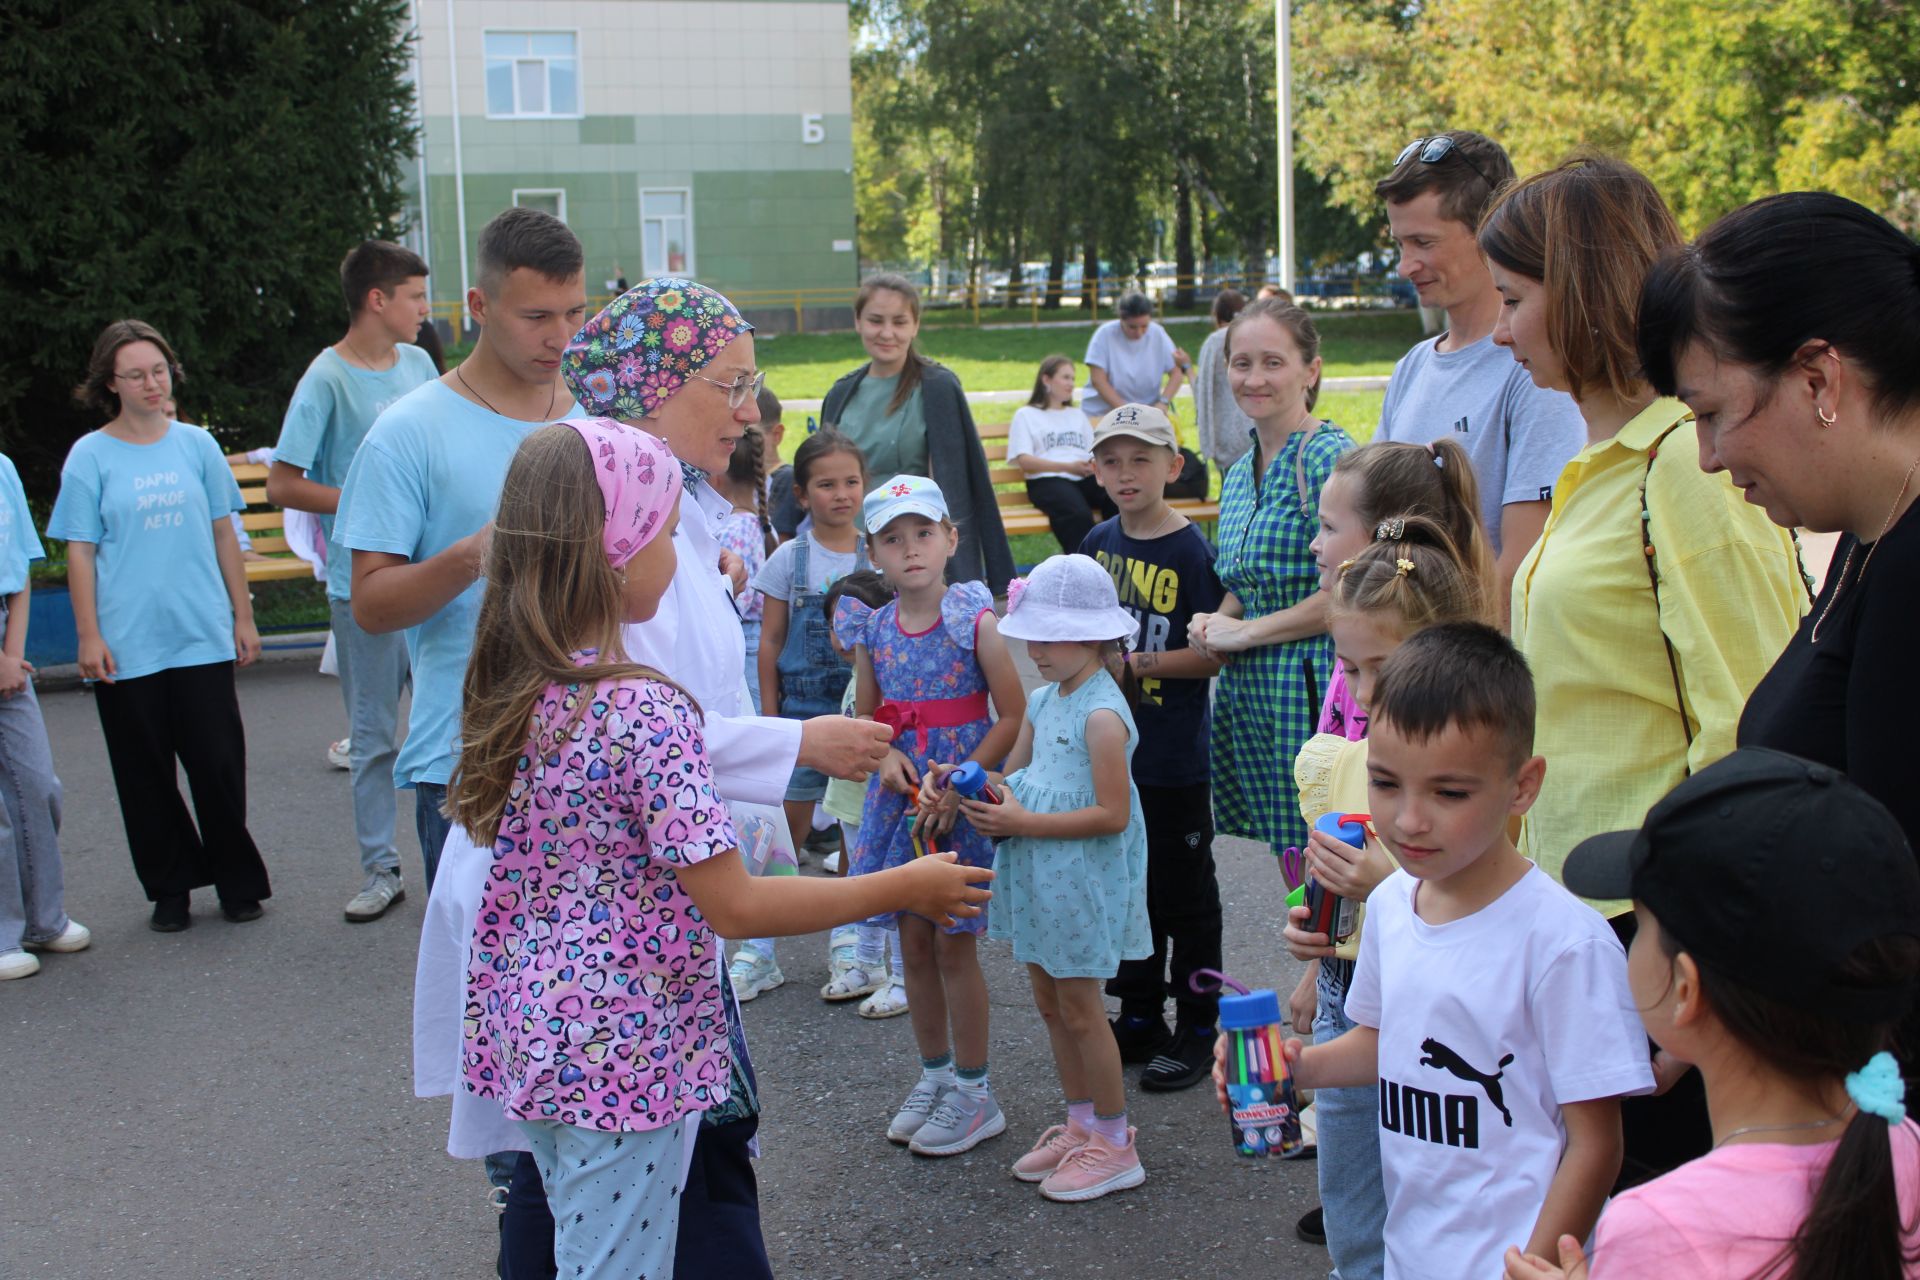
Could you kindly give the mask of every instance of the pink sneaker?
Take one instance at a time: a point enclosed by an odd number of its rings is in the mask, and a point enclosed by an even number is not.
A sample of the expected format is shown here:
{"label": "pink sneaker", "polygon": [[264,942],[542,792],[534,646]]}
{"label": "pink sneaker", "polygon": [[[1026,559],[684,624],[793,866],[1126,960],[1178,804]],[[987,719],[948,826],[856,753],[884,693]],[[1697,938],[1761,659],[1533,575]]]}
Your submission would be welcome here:
{"label": "pink sneaker", "polygon": [[1082,1147],[1090,1135],[1070,1123],[1066,1125],[1055,1125],[1047,1129],[1029,1152],[1022,1156],[1011,1168],[1014,1179],[1029,1183],[1040,1183],[1059,1166],[1068,1156]]}
{"label": "pink sneaker", "polygon": [[1127,1146],[1117,1149],[1096,1134],[1090,1134],[1084,1144],[1067,1155],[1053,1172],[1042,1181],[1040,1189],[1042,1195],[1054,1201],[1075,1202],[1097,1199],[1111,1192],[1138,1186],[1145,1180],[1145,1172],[1137,1154],[1134,1129],[1129,1127]]}

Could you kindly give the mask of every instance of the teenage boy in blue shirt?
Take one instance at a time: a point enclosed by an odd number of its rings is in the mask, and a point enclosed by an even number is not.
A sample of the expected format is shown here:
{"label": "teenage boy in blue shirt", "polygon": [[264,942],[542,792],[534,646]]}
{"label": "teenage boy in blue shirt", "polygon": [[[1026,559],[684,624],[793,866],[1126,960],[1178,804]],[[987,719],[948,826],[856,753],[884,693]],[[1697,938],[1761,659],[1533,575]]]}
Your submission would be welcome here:
{"label": "teenage boy in blue shirt", "polygon": [[[1212,1060],[1217,995],[1196,993],[1189,984],[1194,971],[1221,966],[1222,914],[1213,856],[1208,743],[1210,679],[1219,667],[1188,648],[1186,627],[1194,613],[1217,610],[1224,594],[1213,567],[1216,552],[1190,521],[1167,504],[1164,492],[1183,466],[1172,423],[1159,408],[1127,403],[1108,412],[1093,430],[1094,474],[1120,514],[1092,528],[1079,547],[1112,574],[1121,602],[1141,622],[1140,643],[1126,657],[1126,682],[1137,691],[1136,720],[1143,740],[1155,743],[1155,750],[1136,752],[1132,767],[1148,835],[1148,909],[1154,948],[1151,958],[1123,962],[1105,989],[1122,1002],[1113,1030],[1125,1061],[1148,1063],[1140,1084],[1149,1091],[1182,1090],[1204,1079]],[[1169,1034],[1163,1012],[1170,988],[1176,1011],[1176,1028]]]}
{"label": "teenage boy in blue shirt", "polygon": [[416,790],[416,822],[430,888],[450,823],[441,811],[458,747],[462,687],[484,585],[481,581],[492,519],[509,464],[524,436],[543,424],[572,416],[577,410],[560,377],[561,355],[586,316],[582,247],[563,222],[538,210],[512,207],[488,222],[479,239],[479,277],[466,302],[480,333],[471,355],[445,375],[418,387],[382,413],[351,462],[342,494],[337,539],[351,554],[351,610],[354,621],[370,634],[405,632],[414,688],[408,734],[395,763],[395,783]]}
{"label": "teenage boy in blue shirt", "polygon": [[395,243],[368,239],[349,252],[340,267],[350,324],[343,338],[316,356],[297,385],[276,444],[266,486],[268,499],[279,507],[316,513],[327,538],[327,590],[341,689],[348,717],[354,813],[363,883],[344,909],[349,922],[374,921],[405,894],[395,839],[396,807],[393,781],[399,701],[410,673],[404,636],[368,632],[354,620],[351,605],[351,560],[335,529],[341,489],[358,449],[383,411],[438,375],[430,356],[412,341],[429,312],[426,283],[427,265],[417,254]]}

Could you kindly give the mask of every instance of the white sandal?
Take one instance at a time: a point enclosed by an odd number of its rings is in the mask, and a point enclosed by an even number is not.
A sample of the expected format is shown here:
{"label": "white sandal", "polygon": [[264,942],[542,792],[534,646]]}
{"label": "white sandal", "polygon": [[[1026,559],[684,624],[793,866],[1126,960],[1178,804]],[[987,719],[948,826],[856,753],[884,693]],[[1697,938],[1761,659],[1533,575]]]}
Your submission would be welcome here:
{"label": "white sandal", "polygon": [[856,999],[881,991],[888,984],[888,976],[885,967],[869,970],[856,963],[844,969],[836,970],[828,983],[823,986],[820,993],[823,1001],[835,1003]]}
{"label": "white sandal", "polygon": [[903,985],[897,982],[889,982],[861,1003],[859,1011],[861,1017],[871,1019],[885,1019],[899,1016],[909,1011],[907,996]]}

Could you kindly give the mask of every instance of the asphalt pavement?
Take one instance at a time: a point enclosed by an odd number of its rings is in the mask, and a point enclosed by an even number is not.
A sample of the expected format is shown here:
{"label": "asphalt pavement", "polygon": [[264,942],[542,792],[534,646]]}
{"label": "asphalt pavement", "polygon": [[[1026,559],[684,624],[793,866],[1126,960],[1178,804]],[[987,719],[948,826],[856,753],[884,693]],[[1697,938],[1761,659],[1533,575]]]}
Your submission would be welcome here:
{"label": "asphalt pavement", "polygon": [[[479,1165],[445,1156],[446,1100],[415,1100],[410,1081],[412,972],[425,895],[407,792],[400,799],[408,898],[378,923],[348,925],[340,911],[359,884],[347,775],[327,766],[325,744],[344,733],[338,687],[304,660],[263,665],[238,675],[249,745],[251,824],[276,886],[261,921],[226,924],[209,890],[195,896],[193,929],[155,935],[131,866],[91,696],[81,688],[42,696],[66,803],[62,842],[69,911],[95,933],[91,951],[46,957],[40,975],[0,986],[0,1277],[491,1277],[496,1228]],[[992,1001],[992,1073],[1009,1132],[960,1157],[928,1161],[885,1141],[883,1127],[918,1072],[907,1018],[872,1023],[817,998],[826,974],[824,935],[782,942],[787,983],[745,1009],[765,1104],[760,1169],[764,1229],[777,1275],[827,1280],[930,1276],[1192,1277],[1237,1274],[1304,1280],[1326,1273],[1326,1252],[1295,1241],[1293,1222],[1315,1203],[1313,1163],[1240,1160],[1206,1086],[1167,1096],[1128,1090],[1147,1182],[1083,1206],[1050,1204],[1005,1169],[1061,1110],[1043,1028],[1006,944],[982,945]],[[1281,884],[1272,859],[1252,843],[1224,838],[1216,846],[1225,903],[1227,967],[1249,984],[1288,987],[1298,971],[1279,944]]]}

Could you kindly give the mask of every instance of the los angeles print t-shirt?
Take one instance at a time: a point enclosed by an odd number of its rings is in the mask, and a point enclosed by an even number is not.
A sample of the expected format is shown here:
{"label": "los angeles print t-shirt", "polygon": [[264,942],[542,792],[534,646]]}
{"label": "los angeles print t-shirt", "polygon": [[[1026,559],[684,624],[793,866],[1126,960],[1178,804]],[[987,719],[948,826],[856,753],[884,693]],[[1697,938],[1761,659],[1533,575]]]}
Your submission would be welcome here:
{"label": "los angeles print t-shirt", "polygon": [[1502,1275],[1502,1255],[1509,1245],[1526,1245],[1565,1147],[1560,1109],[1564,1104],[1651,1091],[1652,1083],[1646,1035],[1628,991],[1625,953],[1602,918],[1535,866],[1493,904],[1464,919],[1437,926],[1424,923],[1413,910],[1419,881],[1398,870],[1369,896],[1367,926],[1345,1009],[1355,1023],[1378,1028],[1380,1149],[1388,1211],[1385,1235],[1387,1276],[1408,1280],[1433,1276],[1492,1277]]}
{"label": "los angeles print t-shirt", "polygon": [[113,657],[118,680],[132,679],[170,669],[228,661],[235,657],[232,607],[216,557],[212,522],[244,508],[240,491],[219,447],[203,428],[173,421],[159,441],[134,444],[96,430],[77,440],[63,465],[60,491],[46,531],[49,537],[95,544],[96,606],[101,635]]}

